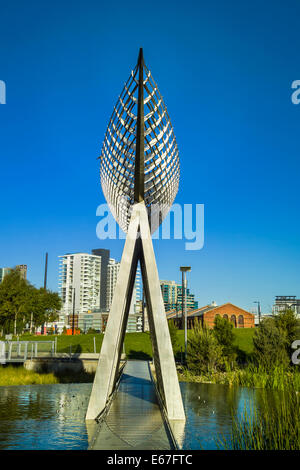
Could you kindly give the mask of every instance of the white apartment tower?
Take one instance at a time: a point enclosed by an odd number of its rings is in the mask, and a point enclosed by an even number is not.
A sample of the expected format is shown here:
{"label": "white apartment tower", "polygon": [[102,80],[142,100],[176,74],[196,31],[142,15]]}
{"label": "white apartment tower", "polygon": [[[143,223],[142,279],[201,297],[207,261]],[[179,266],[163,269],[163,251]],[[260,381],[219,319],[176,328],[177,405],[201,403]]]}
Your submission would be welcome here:
{"label": "white apartment tower", "polygon": [[[110,310],[111,305],[115,288],[120,267],[120,262],[118,262],[114,259],[110,257],[107,269],[107,310]],[[131,305],[130,310],[130,314],[135,313],[135,307],[136,303],[140,298],[141,281],[140,280],[140,269],[138,268],[135,282],[133,292]]]}
{"label": "white apartment tower", "polygon": [[106,306],[107,310],[110,310],[111,305],[113,297],[114,290],[116,285],[118,273],[120,268],[120,262],[118,262],[114,259],[110,257],[109,262],[107,268],[107,281],[106,296],[107,294],[106,301]]}
{"label": "white apartment tower", "polygon": [[101,257],[85,253],[76,253],[72,254],[67,254],[59,257],[60,264],[59,271],[59,281],[60,295],[63,303],[61,313],[64,315],[70,315],[73,311],[74,288],[75,290],[75,314],[82,314],[95,309],[99,309],[100,302],[101,268]]}
{"label": "white apartment tower", "polygon": [[[117,281],[118,274],[120,267],[120,262],[118,262],[114,259],[110,257],[107,269],[107,302],[106,300],[107,309],[110,310],[112,302],[113,296]],[[141,282],[140,281],[140,269],[138,268],[137,274],[134,286],[130,308],[128,322],[126,332],[137,331],[137,321],[138,321],[136,309],[137,301],[140,297]]]}

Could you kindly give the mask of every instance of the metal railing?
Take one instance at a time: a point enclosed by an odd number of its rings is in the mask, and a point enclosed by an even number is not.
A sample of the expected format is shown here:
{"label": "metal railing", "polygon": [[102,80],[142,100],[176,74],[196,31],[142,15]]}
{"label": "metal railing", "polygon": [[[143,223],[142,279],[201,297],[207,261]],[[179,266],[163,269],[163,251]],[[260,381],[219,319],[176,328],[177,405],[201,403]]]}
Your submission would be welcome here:
{"label": "metal railing", "polygon": [[54,357],[56,354],[56,341],[3,341],[2,344],[2,349],[4,350],[2,353],[2,361],[9,362],[22,362],[31,359],[41,357]]}

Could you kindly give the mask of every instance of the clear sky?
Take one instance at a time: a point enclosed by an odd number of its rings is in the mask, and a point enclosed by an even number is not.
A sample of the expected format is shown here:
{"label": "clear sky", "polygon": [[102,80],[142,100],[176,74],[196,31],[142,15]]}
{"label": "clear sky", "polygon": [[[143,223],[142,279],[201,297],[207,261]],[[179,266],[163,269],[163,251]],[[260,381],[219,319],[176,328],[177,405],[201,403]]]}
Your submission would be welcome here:
{"label": "clear sky", "polygon": [[38,286],[42,285],[45,251],[49,253],[48,287],[58,289],[58,255],[75,251],[89,251],[93,248],[110,248],[112,257],[120,259],[124,241],[99,241],[96,236],[96,207],[104,201],[99,181],[99,156],[104,133],[114,104],[137,59],[139,47],[143,46],[146,64],[150,68],[168,107],[180,150],[181,166],[181,181],[176,203],[205,203],[205,244],[201,251],[185,251],[182,240],[154,242],[160,278],[180,280],[179,268],[180,264],[191,264],[189,283],[201,306],[213,300],[219,304],[230,301],[248,309],[254,306],[253,300],[261,300],[263,311],[269,311],[275,295],[300,295],[299,149],[300,107],[291,103],[291,83],[300,78],[300,2],[296,0],[194,1],[110,2],[98,1],[17,1],[1,2],[0,33],[0,79],[6,82],[8,103],[0,106],[1,203],[0,266],[28,263],[28,279]]}

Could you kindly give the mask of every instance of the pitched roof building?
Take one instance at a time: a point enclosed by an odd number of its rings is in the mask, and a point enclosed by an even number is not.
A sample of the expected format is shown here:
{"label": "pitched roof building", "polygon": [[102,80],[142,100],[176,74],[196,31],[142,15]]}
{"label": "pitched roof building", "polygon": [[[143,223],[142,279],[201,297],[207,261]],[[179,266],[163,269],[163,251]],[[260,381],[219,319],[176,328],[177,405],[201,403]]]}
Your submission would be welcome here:
{"label": "pitched roof building", "polygon": [[[188,329],[193,328],[196,318],[199,319],[202,325],[204,324],[210,328],[214,328],[214,321],[216,316],[220,316],[227,319],[233,323],[234,327],[239,328],[254,328],[254,314],[251,313],[231,303],[226,303],[218,307],[214,302],[212,304],[204,306],[198,309],[188,310],[187,315],[187,319]],[[167,320],[173,320],[177,327],[182,328],[182,321],[181,312],[177,312],[173,310],[173,311],[167,313]]]}

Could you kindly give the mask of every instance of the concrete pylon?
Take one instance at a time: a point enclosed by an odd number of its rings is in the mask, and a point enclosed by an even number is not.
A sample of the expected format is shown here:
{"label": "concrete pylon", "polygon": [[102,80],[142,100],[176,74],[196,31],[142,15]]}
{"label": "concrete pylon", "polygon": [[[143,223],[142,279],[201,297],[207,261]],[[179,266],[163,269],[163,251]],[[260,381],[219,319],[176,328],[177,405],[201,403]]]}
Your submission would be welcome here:
{"label": "concrete pylon", "polygon": [[160,285],[151,236],[147,211],[144,201],[134,204],[130,221],[116,286],[105,332],[98,364],[86,416],[86,420],[96,420],[103,411],[114,389],[118,375],[119,366],[130,306],[138,261],[140,261],[148,315],[158,389],[169,420],[185,420],[185,416],[169,332]]}

